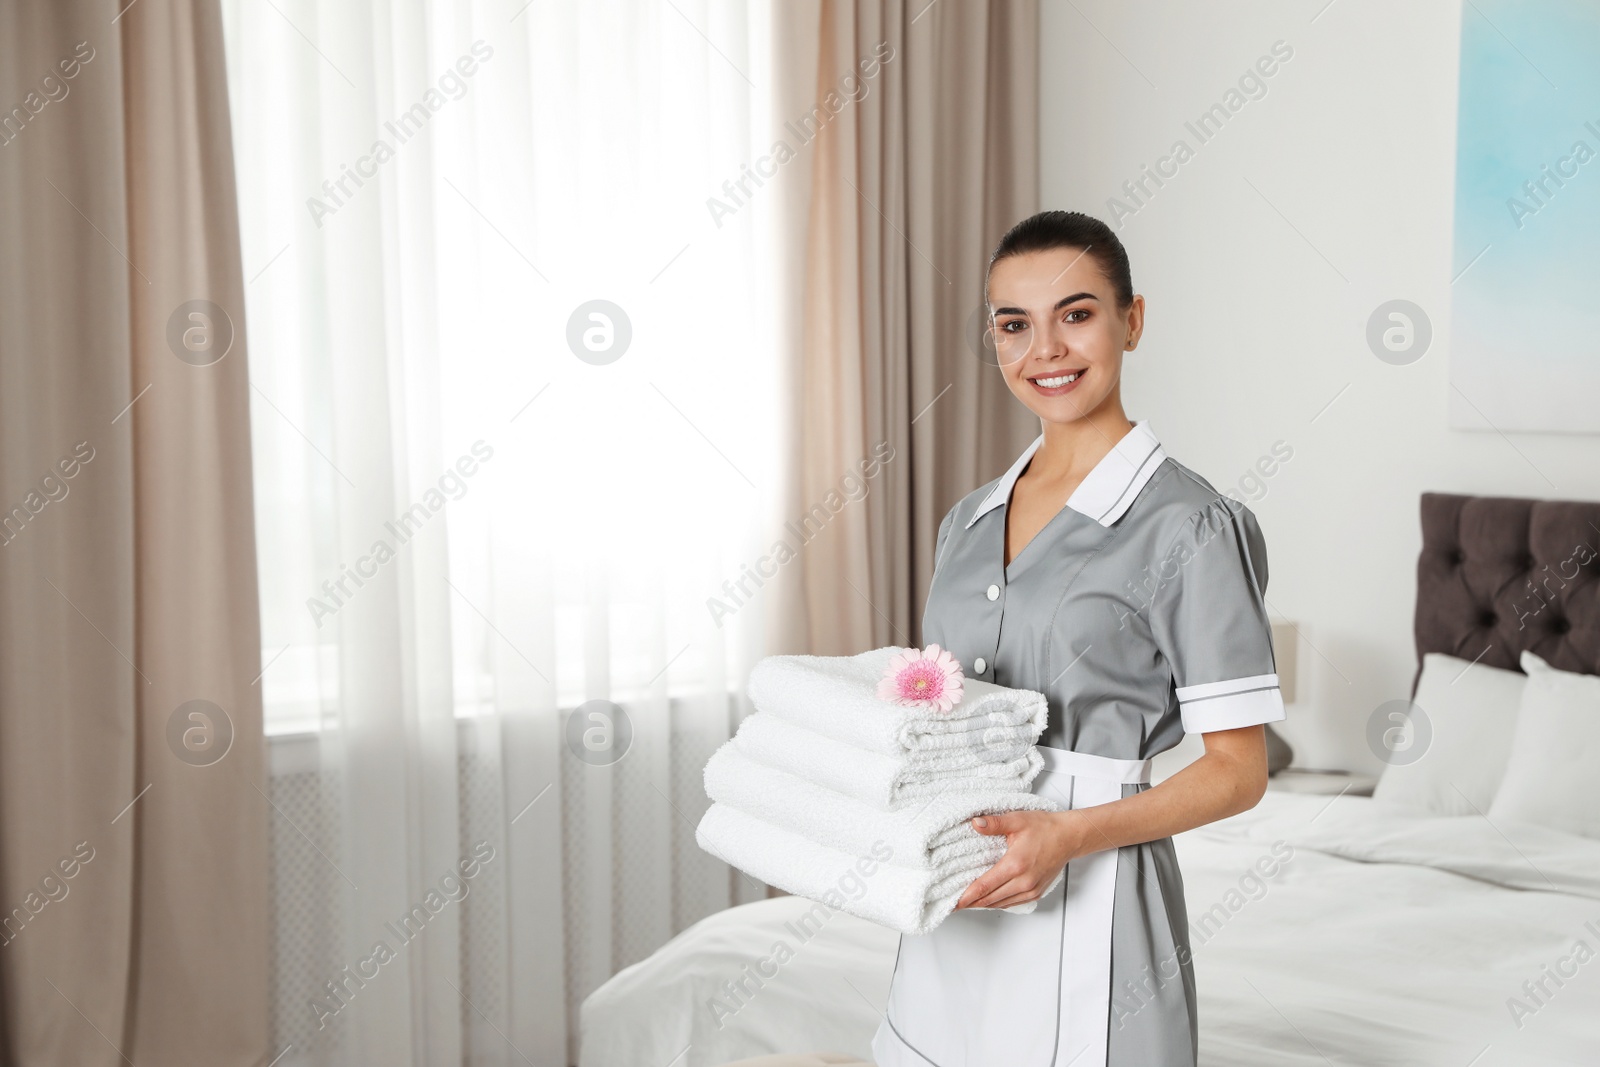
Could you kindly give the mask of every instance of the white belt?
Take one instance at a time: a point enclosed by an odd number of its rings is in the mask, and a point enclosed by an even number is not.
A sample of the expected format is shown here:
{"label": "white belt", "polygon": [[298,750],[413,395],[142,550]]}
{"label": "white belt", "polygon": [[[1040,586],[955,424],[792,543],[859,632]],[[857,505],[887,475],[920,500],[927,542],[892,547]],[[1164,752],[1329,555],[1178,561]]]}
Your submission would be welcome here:
{"label": "white belt", "polygon": [[1038,745],[1036,750],[1043,756],[1046,769],[1076,777],[1086,777],[1108,782],[1127,784],[1146,784],[1150,782],[1152,760],[1129,760],[1109,758],[1060,748]]}

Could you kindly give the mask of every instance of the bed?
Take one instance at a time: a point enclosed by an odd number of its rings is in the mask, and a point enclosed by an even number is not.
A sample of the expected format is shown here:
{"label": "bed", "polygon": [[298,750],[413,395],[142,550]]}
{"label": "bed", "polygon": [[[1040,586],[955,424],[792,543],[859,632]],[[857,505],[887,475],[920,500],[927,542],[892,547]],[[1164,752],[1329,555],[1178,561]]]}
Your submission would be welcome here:
{"label": "bed", "polygon": [[[1600,1063],[1600,836],[1474,812],[1454,817],[1383,799],[1300,795],[1271,791],[1256,809],[1179,837],[1200,1003],[1201,1064],[1231,1067],[1349,1064],[1479,1067]],[[886,998],[898,934],[840,912],[803,943],[792,924],[812,902],[779,896],[712,915],[602,985],[582,1006],[581,1067],[715,1067],[766,1055],[775,1064],[864,1063]],[[1573,564],[1575,545],[1600,545],[1600,504],[1424,494],[1415,630],[1419,666],[1432,653],[1514,672],[1526,651],[1567,672],[1600,673],[1600,552]],[[1114,1011],[1139,1011],[1137,991],[1124,991]],[[794,952],[773,963],[780,940]],[[801,1060],[776,1054],[835,1053]]]}

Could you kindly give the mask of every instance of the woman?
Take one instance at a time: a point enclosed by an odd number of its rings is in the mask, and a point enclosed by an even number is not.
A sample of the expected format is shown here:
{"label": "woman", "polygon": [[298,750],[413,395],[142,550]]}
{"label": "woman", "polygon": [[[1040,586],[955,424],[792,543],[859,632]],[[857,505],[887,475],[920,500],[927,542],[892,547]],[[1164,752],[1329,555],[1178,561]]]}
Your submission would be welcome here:
{"label": "woman", "polygon": [[[1043,432],[1004,475],[965,496],[942,520],[923,628],[924,640],[948,649],[975,678],[1045,693],[1051,710],[1039,747],[1047,762],[1032,791],[1059,801],[1060,812],[1015,811],[973,820],[980,833],[1006,835],[1005,856],[972,883],[946,920],[929,935],[901,937],[887,1011],[872,1044],[877,1067],[1175,1067],[1196,1063],[1197,1019],[1184,896],[1171,835],[1246,810],[1259,801],[1267,780],[1264,723],[1284,718],[1262,593],[1267,579],[1265,548],[1254,515],[1165,454],[1147,422],[1129,422],[1119,392],[1123,353],[1136,348],[1144,321],[1144,299],[1133,292],[1126,251],[1105,224],[1079,213],[1051,211],[1023,220],[1004,236],[990,259],[986,288],[998,362],[1009,389],[1041,422]],[[1150,758],[1177,743],[1185,731],[1203,734],[1205,755],[1157,786],[1149,787]],[[1036,899],[1036,910],[1024,915],[996,910]],[[1063,888],[1039,895],[1065,865]]]}

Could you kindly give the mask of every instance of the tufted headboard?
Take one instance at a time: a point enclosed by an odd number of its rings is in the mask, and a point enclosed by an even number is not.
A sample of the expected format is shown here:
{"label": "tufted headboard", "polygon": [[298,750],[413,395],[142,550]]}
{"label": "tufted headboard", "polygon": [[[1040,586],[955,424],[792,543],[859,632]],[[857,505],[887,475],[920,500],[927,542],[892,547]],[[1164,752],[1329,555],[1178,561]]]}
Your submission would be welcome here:
{"label": "tufted headboard", "polygon": [[1437,652],[1516,671],[1521,652],[1528,649],[1558,669],[1600,675],[1600,503],[1424,493],[1421,499],[1422,547],[1418,562],[1414,631],[1418,660],[1413,695],[1424,653]]}

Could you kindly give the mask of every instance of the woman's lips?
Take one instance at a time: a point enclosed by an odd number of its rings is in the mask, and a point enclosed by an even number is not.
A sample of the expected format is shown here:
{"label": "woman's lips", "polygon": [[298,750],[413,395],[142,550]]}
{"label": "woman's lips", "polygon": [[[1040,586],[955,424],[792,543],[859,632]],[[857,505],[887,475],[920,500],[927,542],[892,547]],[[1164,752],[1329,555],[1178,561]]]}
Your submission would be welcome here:
{"label": "woman's lips", "polygon": [[[1051,397],[1063,395],[1075,389],[1082,381],[1087,368],[1082,368],[1074,371],[1065,371],[1051,374],[1034,376],[1027,379],[1040,395]],[[1046,381],[1054,384],[1046,385]]]}

